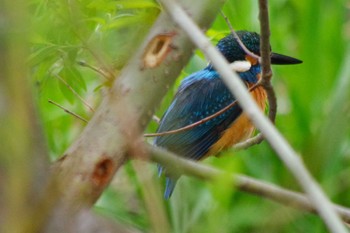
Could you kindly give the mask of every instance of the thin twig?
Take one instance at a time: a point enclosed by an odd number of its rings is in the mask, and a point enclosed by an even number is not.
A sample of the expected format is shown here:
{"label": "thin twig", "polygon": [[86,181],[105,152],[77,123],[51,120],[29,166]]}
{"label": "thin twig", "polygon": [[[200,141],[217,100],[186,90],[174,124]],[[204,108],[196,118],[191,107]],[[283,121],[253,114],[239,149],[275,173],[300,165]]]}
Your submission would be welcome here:
{"label": "thin twig", "polygon": [[233,28],[233,27],[226,15],[222,12],[224,11],[220,11],[220,12],[230,29],[231,33],[245,53],[254,58],[258,60],[260,64],[261,60],[261,57],[255,54],[248,49],[241,40],[234,29]]}
{"label": "thin twig", "polygon": [[[231,23],[225,14],[221,10],[221,15],[222,15],[231,31],[232,35],[234,36],[241,47],[244,51],[246,53],[254,58],[258,59],[259,63],[262,63],[263,70],[262,73],[262,78],[261,82],[266,92],[268,97],[269,107],[269,117],[272,122],[275,122],[276,115],[277,109],[277,103],[275,93],[270,81],[272,74],[270,60],[270,49],[269,36],[270,34],[269,23],[261,24],[261,38],[261,45],[260,52],[264,55],[264,59],[261,57],[255,54],[248,49],[246,47],[238,36],[233,28]],[[250,145],[254,141],[260,143],[263,139],[262,135],[253,139],[255,140],[250,140]],[[262,33],[267,31],[269,33]]]}
{"label": "thin twig", "polygon": [[[162,136],[179,133],[184,131],[189,130],[210,120],[214,118],[227,111],[237,104],[237,100],[234,101],[225,107],[211,115],[193,123],[186,126],[182,127],[178,129],[166,131],[158,133],[156,133],[144,134],[144,137],[155,137]],[[260,84],[259,82],[252,86],[253,87],[249,88],[249,92],[250,92],[256,89]]]}
{"label": "thin twig", "polygon": [[[271,84],[270,80],[263,82],[261,79],[261,84],[267,94],[267,95],[269,110],[268,116],[272,123],[276,122],[275,121],[277,110],[277,104],[275,92]],[[252,138],[250,138],[243,142],[235,144],[232,148],[236,151],[249,148],[250,147],[254,145],[259,144],[264,140],[264,137],[262,133],[259,133],[259,134]]]}
{"label": "thin twig", "polygon": [[70,91],[87,107],[90,111],[94,113],[95,112],[93,108],[76,92],[63,78],[56,74],[57,75],[53,75],[64,84],[65,84]]}
{"label": "thin twig", "polygon": [[267,95],[269,107],[269,119],[270,119],[272,123],[276,123],[275,122],[277,111],[277,101],[275,92],[272,86],[270,81],[266,82],[262,82],[262,85],[266,92],[267,93],[268,93]]}
{"label": "thin twig", "polygon": [[235,151],[243,150],[248,148],[254,145],[259,144],[264,140],[262,133],[258,133],[257,135],[242,142],[236,144],[231,148]]}
{"label": "thin twig", "polygon": [[[264,77],[265,77],[264,81],[261,81],[263,85],[262,85],[267,95],[269,106],[269,117],[272,122],[275,122],[276,115],[277,109],[277,103],[275,93],[270,82],[270,79],[266,79],[266,76],[262,75]],[[239,44],[246,54],[247,54],[257,59],[258,59],[259,63],[263,61],[262,60],[261,57],[253,53],[248,49],[246,47],[240,39],[237,34],[233,28],[231,23],[225,14],[221,11],[221,15],[222,15],[231,31],[232,34],[236,39]],[[260,132],[259,134],[252,138],[250,138],[243,142],[234,145],[233,147],[236,151],[239,150],[246,149],[256,144],[257,144],[261,143],[264,139],[263,135]],[[265,40],[261,43],[266,43],[266,39],[263,39]],[[265,48],[269,48],[269,46],[262,46]],[[269,44],[268,41],[267,39],[267,44]]]}
{"label": "thin twig", "polygon": [[259,0],[259,9],[260,31],[260,50],[262,70],[262,80],[264,85],[264,82],[269,82],[272,76],[270,54],[271,54],[269,41],[270,35],[269,19],[268,12],[268,5],[267,0]]}
{"label": "thin twig", "polygon": [[78,61],[77,64],[83,67],[86,67],[94,71],[99,74],[107,80],[109,80],[110,82],[111,78],[110,77],[111,75],[107,73],[100,68],[95,67],[89,64],[84,61]]}
{"label": "thin twig", "polygon": [[270,31],[268,11],[268,5],[267,0],[259,0],[259,6],[260,12],[259,10],[260,30],[260,52],[262,60],[261,59],[262,73],[262,85],[267,93],[269,93],[268,97],[269,105],[269,117],[272,122],[276,121],[275,120],[277,109],[277,105],[276,96],[271,84],[272,73],[271,66],[271,62],[270,55],[271,57],[270,36]]}
{"label": "thin twig", "polygon": [[[313,179],[301,160],[301,159],[270,121],[261,111],[244,86],[238,75],[232,72],[227,61],[217,49],[213,46],[203,33],[187,14],[175,1],[169,0],[159,0],[172,18],[187,34],[192,41],[203,51],[210,60],[230,90],[234,93],[242,108],[255,125],[264,135],[266,139],[279,156],[280,158],[293,174],[296,179],[309,196],[314,205],[328,227],[332,232],[345,233],[347,232],[344,226],[335,212],[332,207],[329,200],[322,191],[318,184]],[[267,4],[261,4],[265,11],[263,14],[267,14]],[[260,11],[261,15],[263,10]]]}
{"label": "thin twig", "polygon": [[80,120],[81,120],[86,123],[88,122],[87,120],[80,116],[74,113],[62,106],[57,103],[53,102],[55,101],[49,100],[48,101],[48,102],[60,108],[66,112],[67,113],[79,119]]}
{"label": "thin twig", "polygon": [[[223,177],[231,177],[233,186],[242,191],[252,194],[289,206],[312,213],[316,213],[316,209],[313,202],[309,200],[306,196],[300,193],[284,189],[272,184],[254,179],[243,175],[235,174],[231,174],[198,162],[193,161],[183,158],[163,149],[156,147],[148,146],[150,157],[152,161],[160,164],[165,167],[170,174],[175,167],[176,169],[176,174],[179,173],[199,178],[204,180],[213,181],[220,179]],[[350,209],[336,204],[332,204],[332,207],[346,223],[350,223]]]}

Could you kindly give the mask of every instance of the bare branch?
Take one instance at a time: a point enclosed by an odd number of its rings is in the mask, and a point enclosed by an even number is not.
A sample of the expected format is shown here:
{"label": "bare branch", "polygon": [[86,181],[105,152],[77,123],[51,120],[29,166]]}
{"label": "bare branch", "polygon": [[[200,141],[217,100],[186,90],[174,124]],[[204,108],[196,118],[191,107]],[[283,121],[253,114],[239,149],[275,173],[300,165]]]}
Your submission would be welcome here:
{"label": "bare branch", "polygon": [[108,81],[111,81],[113,76],[109,73],[105,72],[103,69],[99,68],[96,67],[89,64],[84,61],[78,61],[77,64],[83,67],[86,67],[90,69],[99,74]]}
{"label": "bare branch", "polygon": [[[170,152],[157,147],[149,146],[148,147],[151,160],[164,166],[169,173],[175,172],[178,176],[179,173],[199,178],[208,181],[214,181],[224,176],[227,177],[231,177],[232,185],[242,191],[266,198],[279,203],[312,213],[318,213],[314,203],[304,195],[300,193],[287,190],[279,187],[275,185],[260,181],[243,175],[233,174],[193,161],[185,159]],[[343,221],[350,224],[350,209],[332,203],[332,207],[343,220]]]}
{"label": "bare branch", "polygon": [[75,96],[92,112],[95,112],[93,108],[76,92],[63,78],[58,75],[54,75],[57,79],[63,83]]}
{"label": "bare branch", "polygon": [[38,203],[47,183],[50,172],[49,167],[49,155],[47,149],[46,140],[42,128],[43,124],[39,120],[39,115],[34,103],[32,83],[28,76],[29,72],[28,61],[29,44],[28,39],[30,37],[28,11],[27,2],[22,0],[3,0],[0,9],[1,25],[7,26],[0,26],[0,118],[0,139],[1,143],[0,158],[1,162],[0,175],[0,201],[1,205],[0,212],[0,232],[21,232],[32,233],[31,229],[26,228],[28,223],[32,220],[31,215],[36,208]]}
{"label": "bare branch", "polygon": [[71,111],[67,109],[61,105],[51,100],[48,100],[49,103],[54,105],[58,107],[67,113],[84,122],[87,123],[88,121],[82,117]]}
{"label": "bare branch", "polygon": [[[234,101],[225,107],[211,115],[189,125],[182,127],[178,129],[156,133],[144,134],[144,137],[155,137],[167,135],[174,134],[186,131],[191,129],[206,122],[207,122],[212,119],[227,111],[237,104],[237,102],[236,100]],[[259,83],[258,83],[254,85],[248,90],[250,92],[254,90],[258,87],[259,87]]]}
{"label": "bare branch", "polygon": [[99,232],[108,233],[142,233],[137,229],[133,228],[130,226],[125,226],[113,220],[105,218],[95,214],[92,210],[86,208],[82,209],[76,213],[70,212],[69,208],[56,208],[54,212],[51,216],[50,221],[46,223],[43,228],[40,232],[61,233],[63,232],[68,233],[95,233]]}
{"label": "bare branch", "polygon": [[235,144],[232,148],[236,151],[237,151],[241,150],[246,149],[254,145],[261,143],[263,140],[264,139],[262,134],[260,133],[257,134],[257,135],[242,142]]}
{"label": "bare branch", "polygon": [[306,169],[297,153],[293,150],[289,144],[260,110],[245,88],[238,75],[232,72],[227,61],[220,53],[210,42],[182,8],[171,0],[161,0],[162,5],[172,17],[175,22],[183,29],[192,40],[208,57],[230,90],[234,93],[242,108],[258,129],[264,134],[266,139],[277,153],[281,159],[293,174],[299,183],[309,196],[310,200],[313,202],[324,221],[332,232],[338,232],[343,233],[347,232],[336,213],[334,212],[328,199]]}
{"label": "bare branch", "polygon": [[223,12],[224,11],[220,11],[220,12],[230,29],[231,33],[237,41],[238,43],[245,53],[261,62],[261,57],[255,54],[248,49],[241,40],[233,28],[232,25],[227,17]]}
{"label": "bare branch", "polygon": [[269,38],[270,36],[269,19],[268,12],[268,5],[267,0],[259,0],[259,8],[260,30],[260,51],[261,55],[262,75],[262,81],[265,82],[269,82],[272,76],[271,66],[270,53],[271,53],[270,48]]}
{"label": "bare branch", "polygon": [[[141,133],[153,116],[153,112],[170,86],[178,76],[182,68],[188,61],[192,54],[194,47],[186,35],[171,19],[164,11],[158,18],[144,42],[121,72],[102,101],[96,112],[80,136],[65,153],[63,159],[58,161],[53,175],[58,175],[65,195],[64,199],[77,209],[82,205],[92,205],[97,199],[108,184],[117,170],[121,167],[126,159],[134,153],[130,150],[133,142],[128,139],[130,134],[134,135],[128,127],[132,126],[138,129],[137,133]],[[190,1],[181,0],[181,3],[202,28],[208,28],[224,2],[212,0]],[[148,59],[152,53],[157,62],[151,67]]]}
{"label": "bare branch", "polygon": [[262,80],[261,78],[262,85],[268,94],[269,110],[269,117],[272,122],[274,122],[276,117],[277,108],[277,104],[276,97],[274,90],[271,84],[272,73],[271,66],[271,61],[270,57],[271,53],[270,40],[269,41],[270,35],[269,19],[268,12],[268,5],[267,0],[259,0],[259,4],[260,34],[260,52],[262,60],[261,59],[262,71]]}
{"label": "bare branch", "polygon": [[[268,82],[261,82],[262,87],[264,88],[267,94],[268,103],[269,109],[269,118],[273,124],[275,121],[277,110],[277,104],[275,92],[271,84],[270,80],[266,81]],[[252,138],[248,139],[245,141],[234,145],[232,149],[239,150],[245,149],[257,144],[261,143],[264,139],[263,133],[259,133],[259,134]]]}

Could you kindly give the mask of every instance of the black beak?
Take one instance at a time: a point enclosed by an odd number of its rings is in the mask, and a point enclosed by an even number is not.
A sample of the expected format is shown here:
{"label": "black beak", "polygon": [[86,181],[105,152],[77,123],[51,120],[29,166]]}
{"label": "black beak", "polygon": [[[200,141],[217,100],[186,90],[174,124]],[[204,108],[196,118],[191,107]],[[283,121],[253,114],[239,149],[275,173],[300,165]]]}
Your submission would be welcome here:
{"label": "black beak", "polygon": [[292,64],[298,64],[302,63],[302,61],[298,59],[291,57],[275,53],[271,53],[271,64],[283,65]]}

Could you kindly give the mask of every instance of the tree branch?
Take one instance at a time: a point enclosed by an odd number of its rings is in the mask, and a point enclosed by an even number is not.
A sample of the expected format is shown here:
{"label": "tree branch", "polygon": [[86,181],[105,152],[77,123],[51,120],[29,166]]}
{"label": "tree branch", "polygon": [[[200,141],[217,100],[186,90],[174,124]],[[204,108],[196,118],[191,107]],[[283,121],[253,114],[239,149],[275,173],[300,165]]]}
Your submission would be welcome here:
{"label": "tree branch", "polygon": [[[237,101],[236,100],[234,101],[225,107],[224,107],[213,114],[200,120],[193,123],[177,129],[166,131],[158,133],[154,133],[144,134],[144,137],[155,137],[179,133],[182,132],[192,129],[197,126],[205,123],[206,122],[207,122],[221,114],[227,111],[233,107],[237,104]],[[250,88],[249,87],[249,92],[253,91],[255,89],[259,86],[259,84],[255,84],[255,85]]]}
{"label": "tree branch", "polygon": [[[277,108],[277,102],[275,92],[272,86],[271,81],[272,75],[270,55],[271,55],[270,38],[270,31],[269,20],[268,5],[267,0],[259,0],[259,9],[260,31],[260,52],[262,60],[261,59],[262,71],[262,75],[261,84],[265,90],[269,94],[267,95],[269,106],[269,119],[274,123],[276,118]],[[261,141],[263,137],[261,134]]]}
{"label": "tree branch", "polygon": [[29,20],[27,12],[27,2],[22,0],[6,0],[1,2],[0,13],[1,22],[0,31],[0,127],[0,139],[1,143],[0,158],[1,163],[0,167],[0,232],[25,232],[32,233],[31,229],[26,228],[29,222],[36,223],[32,216],[32,211],[38,203],[47,183],[49,171],[49,157],[46,142],[34,103],[31,83],[28,77],[28,56]]}
{"label": "tree branch", "polygon": [[46,222],[43,228],[40,232],[61,233],[95,233],[99,232],[108,233],[142,233],[137,229],[133,228],[129,226],[125,226],[121,224],[106,218],[100,216],[95,214],[91,209],[80,209],[77,213],[73,214],[68,209],[62,208],[64,209],[55,209],[55,210],[50,219],[50,221]]}
{"label": "tree branch", "polygon": [[336,213],[332,210],[330,202],[316,182],[313,179],[303,164],[300,158],[287,142],[268,119],[264,115],[260,110],[244,86],[238,75],[232,72],[227,61],[220,53],[210,42],[196,25],[181,7],[171,0],[160,0],[164,7],[172,18],[188,35],[197,46],[205,53],[221,76],[228,87],[235,95],[243,109],[254,124],[264,135],[266,139],[277,153],[282,160],[292,173],[301,186],[306,192],[316,207],[320,215],[328,227],[333,232],[347,232]]}
{"label": "tree branch", "polygon": [[68,114],[86,123],[89,121],[87,120],[75,113],[71,111],[59,104],[51,100],[48,100],[48,103],[52,104],[61,109]]}
{"label": "tree branch", "polygon": [[[166,168],[167,172],[177,174],[184,174],[208,181],[214,181],[222,178],[223,177],[231,177],[231,182],[233,186],[242,191],[266,198],[273,201],[302,210],[312,213],[317,213],[314,203],[304,195],[300,193],[287,190],[279,187],[275,185],[260,181],[243,175],[233,174],[208,166],[204,165],[200,163],[185,159],[170,152],[160,148],[152,146],[147,146],[152,161],[160,164]],[[332,204],[332,207],[343,220],[343,221],[350,224],[350,209],[336,204]]]}
{"label": "tree branch", "polygon": [[[184,32],[177,27],[164,11],[158,18],[144,42],[134,56],[125,67],[116,80],[80,136],[70,147],[62,158],[57,163],[53,175],[58,175],[65,198],[74,208],[79,209],[83,205],[92,205],[109,183],[115,173],[129,156],[133,155],[132,146],[134,135],[141,135],[149,121],[151,120],[154,110],[158,105],[169,87],[178,76],[183,67],[188,61],[192,54],[194,47]],[[190,2],[183,0],[182,4],[200,26],[205,29],[211,24],[224,2],[212,0],[206,0]]]}
{"label": "tree branch", "polygon": [[270,55],[271,51],[270,50],[270,44],[269,40],[270,36],[270,29],[269,24],[268,7],[267,0],[259,0],[259,9],[260,31],[260,51],[261,55],[262,75],[262,81],[263,83],[270,82],[270,80],[272,76],[271,66]]}

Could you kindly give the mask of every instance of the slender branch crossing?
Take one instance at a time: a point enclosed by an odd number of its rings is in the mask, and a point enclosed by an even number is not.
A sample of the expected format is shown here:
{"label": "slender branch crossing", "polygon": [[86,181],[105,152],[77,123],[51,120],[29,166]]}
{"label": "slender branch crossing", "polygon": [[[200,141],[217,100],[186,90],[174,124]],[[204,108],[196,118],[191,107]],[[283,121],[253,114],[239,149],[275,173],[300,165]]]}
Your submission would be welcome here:
{"label": "slender branch crossing", "polygon": [[[314,204],[329,229],[333,232],[346,233],[347,231],[337,215],[332,208],[330,202],[316,182],[313,179],[297,154],[269,120],[265,117],[249,94],[245,89],[237,74],[233,73],[224,57],[220,53],[210,42],[182,8],[178,4],[171,0],[160,0],[163,6],[172,17],[175,22],[181,27],[198,47],[208,56],[228,87],[235,95],[243,109],[258,129],[264,134],[266,139],[270,144],[285,164],[288,167]],[[261,3],[260,9],[266,7],[267,10],[267,5]]]}

